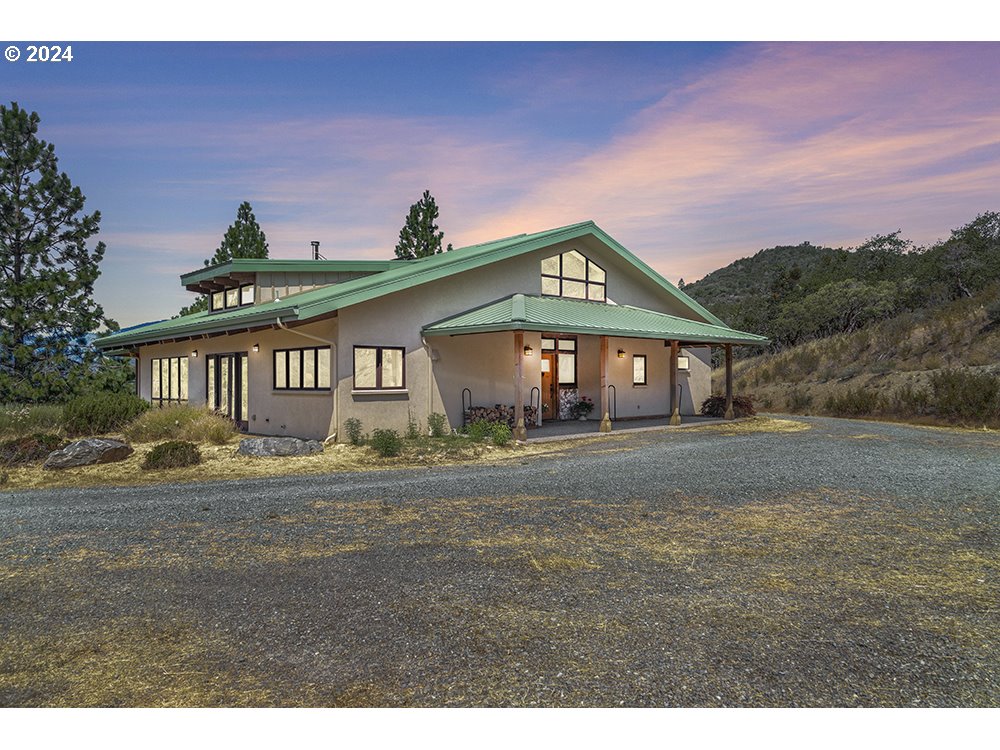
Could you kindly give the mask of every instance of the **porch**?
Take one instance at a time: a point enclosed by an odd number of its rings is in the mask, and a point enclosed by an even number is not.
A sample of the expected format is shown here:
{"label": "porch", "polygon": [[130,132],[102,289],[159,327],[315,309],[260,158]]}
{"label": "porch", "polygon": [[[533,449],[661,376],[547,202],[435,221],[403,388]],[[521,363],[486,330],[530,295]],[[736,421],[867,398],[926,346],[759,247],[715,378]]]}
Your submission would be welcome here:
{"label": "porch", "polygon": [[[585,421],[576,420],[548,421],[528,432],[531,442],[541,442],[586,437],[609,433],[600,429],[601,419],[589,419]],[[683,423],[679,425],[671,424],[671,417],[653,417],[613,421],[614,433],[627,432],[658,431],[666,428],[674,429],[726,422],[721,418],[694,416],[684,417]]]}

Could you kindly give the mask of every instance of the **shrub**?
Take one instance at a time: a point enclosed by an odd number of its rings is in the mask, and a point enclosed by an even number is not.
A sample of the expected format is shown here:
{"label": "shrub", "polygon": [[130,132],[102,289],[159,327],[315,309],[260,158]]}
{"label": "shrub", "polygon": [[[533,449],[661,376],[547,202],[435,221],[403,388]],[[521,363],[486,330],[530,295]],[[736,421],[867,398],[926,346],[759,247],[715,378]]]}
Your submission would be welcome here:
{"label": "shrub", "polygon": [[190,442],[184,441],[169,441],[157,445],[147,453],[141,468],[151,470],[177,468],[200,464],[201,460],[201,453],[197,446]]}
{"label": "shrub", "polygon": [[880,408],[882,400],[876,391],[859,387],[855,389],[848,389],[837,394],[831,394],[827,399],[824,407],[826,411],[837,416],[860,416],[871,415]]}
{"label": "shrub", "polygon": [[39,405],[6,405],[0,406],[0,435],[22,436],[42,432],[53,432],[58,430],[62,427],[63,417],[63,409],[62,405],[46,404]]}
{"label": "shrub", "polygon": [[1000,415],[1000,378],[987,373],[974,373],[950,369],[931,374],[930,381],[934,409],[939,415],[952,418],[972,420],[991,420]]}
{"label": "shrub", "polygon": [[466,431],[469,437],[475,441],[482,441],[488,436],[492,436],[492,423],[484,419],[476,419],[466,427]]}
{"label": "shrub", "polygon": [[797,386],[793,386],[787,393],[787,409],[791,412],[795,413],[808,411],[812,405],[813,397],[805,390],[801,389]]}
{"label": "shrub", "polygon": [[439,413],[431,413],[427,419],[429,431],[431,437],[443,437],[450,432],[448,421],[446,415]]}
{"label": "shrub", "polygon": [[501,422],[491,424],[491,432],[493,441],[496,446],[501,447],[507,446],[512,441],[512,433],[511,428],[505,423]]}
{"label": "shrub", "polygon": [[25,464],[44,459],[53,451],[59,448],[62,444],[62,439],[56,435],[39,433],[28,436],[10,439],[0,442],[0,464],[8,466]]}
{"label": "shrub", "polygon": [[151,408],[149,403],[133,394],[97,393],[78,397],[68,402],[63,409],[63,420],[65,429],[72,435],[96,435],[120,430],[139,415]]}
{"label": "shrub", "polygon": [[402,441],[399,435],[395,430],[387,429],[377,429],[373,431],[370,444],[381,457],[389,457],[398,456],[402,449]]}
{"label": "shrub", "polygon": [[344,421],[345,432],[351,445],[357,446],[361,445],[363,441],[362,436],[362,425],[361,421],[355,418],[350,418]]}
{"label": "shrub", "polygon": [[406,434],[406,440],[417,440],[421,436],[419,426],[416,420],[412,416],[412,415],[408,410],[408,418]]}
{"label": "shrub", "polygon": [[[726,409],[726,399],[724,395],[713,395],[706,399],[701,406],[700,412],[702,416],[720,418],[724,418]],[[734,417],[739,418],[753,416],[757,413],[749,396],[733,396],[733,411]]]}
{"label": "shrub", "polygon": [[927,390],[915,388],[909,384],[905,384],[896,390],[883,404],[883,408],[898,416],[905,416],[924,415],[930,413],[931,393]]}
{"label": "shrub", "polygon": [[183,440],[197,443],[207,442],[219,445],[228,443],[236,434],[235,425],[231,420],[206,408],[186,405],[173,405],[161,408],[149,410],[140,415],[124,429],[125,436],[134,441]]}

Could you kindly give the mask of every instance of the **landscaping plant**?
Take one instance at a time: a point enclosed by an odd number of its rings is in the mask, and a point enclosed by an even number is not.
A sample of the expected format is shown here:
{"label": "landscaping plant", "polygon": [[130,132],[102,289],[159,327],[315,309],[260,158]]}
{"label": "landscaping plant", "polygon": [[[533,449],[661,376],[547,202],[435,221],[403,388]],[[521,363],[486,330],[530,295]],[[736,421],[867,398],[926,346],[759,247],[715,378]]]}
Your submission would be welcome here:
{"label": "landscaping plant", "polygon": [[[706,399],[701,405],[700,414],[707,417],[724,418],[726,410],[726,399],[724,395],[713,395]],[[734,417],[739,418],[753,416],[757,413],[750,397],[742,396],[733,396],[733,413]]]}
{"label": "landscaping plant", "polygon": [[169,441],[155,446],[146,456],[142,465],[143,470],[152,470],[177,468],[201,464],[201,453],[197,446],[187,441]]}
{"label": "landscaping plant", "polygon": [[352,446],[360,446],[363,442],[362,429],[362,425],[361,421],[355,418],[350,418],[344,421],[344,429],[349,441]]}
{"label": "landscaping plant", "polygon": [[370,442],[373,449],[382,457],[391,457],[398,456],[402,449],[402,441],[399,435],[395,430],[387,429],[377,429],[373,431]]}
{"label": "landscaping plant", "polygon": [[434,412],[430,414],[427,419],[430,436],[437,438],[443,437],[450,432],[447,417],[443,414]]}
{"label": "landscaping plant", "polygon": [[72,435],[98,435],[120,430],[145,411],[150,408],[150,403],[133,394],[111,393],[96,393],[75,398],[63,407],[63,421],[65,430]]}

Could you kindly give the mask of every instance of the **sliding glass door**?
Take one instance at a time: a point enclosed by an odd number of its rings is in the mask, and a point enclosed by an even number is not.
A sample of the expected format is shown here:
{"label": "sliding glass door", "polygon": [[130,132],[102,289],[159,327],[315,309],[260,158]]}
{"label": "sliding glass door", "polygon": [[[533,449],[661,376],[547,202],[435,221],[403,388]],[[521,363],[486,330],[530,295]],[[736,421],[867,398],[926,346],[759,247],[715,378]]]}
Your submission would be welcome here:
{"label": "sliding glass door", "polygon": [[248,394],[248,354],[243,352],[207,355],[207,400],[209,407],[233,420],[241,430],[247,431],[249,423]]}

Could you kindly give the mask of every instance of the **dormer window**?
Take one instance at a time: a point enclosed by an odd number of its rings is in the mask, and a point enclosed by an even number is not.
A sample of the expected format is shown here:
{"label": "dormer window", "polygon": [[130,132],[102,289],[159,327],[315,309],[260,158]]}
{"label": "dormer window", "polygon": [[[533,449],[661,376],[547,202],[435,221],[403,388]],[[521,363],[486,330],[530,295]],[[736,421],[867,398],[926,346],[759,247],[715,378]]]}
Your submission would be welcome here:
{"label": "dormer window", "polygon": [[543,259],[541,263],[541,290],[543,295],[602,302],[606,301],[606,275],[605,270],[574,249],[562,254]]}
{"label": "dormer window", "polygon": [[212,293],[210,300],[210,304],[212,312],[238,308],[239,307],[253,305],[255,297],[255,285],[252,283]]}

